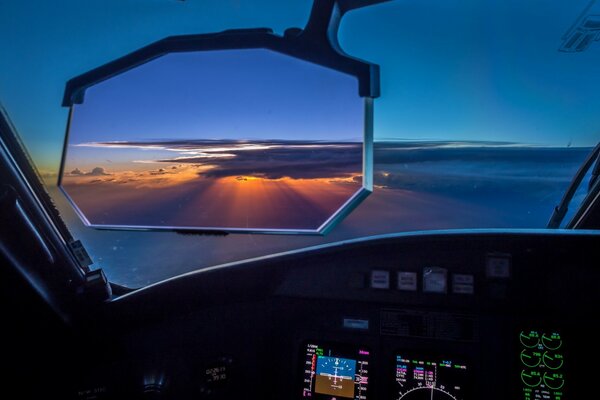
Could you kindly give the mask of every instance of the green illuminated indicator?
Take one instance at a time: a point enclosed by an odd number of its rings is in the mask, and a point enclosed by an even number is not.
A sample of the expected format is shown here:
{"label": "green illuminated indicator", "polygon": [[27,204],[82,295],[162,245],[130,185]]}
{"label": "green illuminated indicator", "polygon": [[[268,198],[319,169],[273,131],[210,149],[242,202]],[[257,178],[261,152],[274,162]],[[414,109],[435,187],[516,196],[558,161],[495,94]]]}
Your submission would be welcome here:
{"label": "green illuminated indicator", "polygon": [[539,335],[537,331],[533,331],[527,332],[521,331],[520,336],[519,338],[522,345],[529,348],[532,348],[537,346],[539,342]]}
{"label": "green illuminated indicator", "polygon": [[545,372],[543,378],[545,385],[549,388],[553,390],[557,390],[562,388],[563,387],[565,382],[564,381],[563,375],[558,373],[551,373]]}
{"label": "green illuminated indicator", "polygon": [[539,372],[535,371],[522,370],[521,375],[521,379],[524,384],[530,387],[536,387],[542,382],[542,378]]}
{"label": "green illuminated indicator", "polygon": [[563,365],[564,360],[562,354],[549,352],[550,351],[546,351],[543,355],[543,361],[546,366],[551,369],[554,370],[560,369]]}
{"label": "green illuminated indicator", "polygon": [[552,350],[556,350],[561,347],[562,343],[562,341],[561,336],[557,333],[553,333],[547,334],[545,332],[542,336],[541,341],[542,339],[542,344],[548,349]]}
{"label": "green illuminated indicator", "polygon": [[534,351],[527,349],[523,349],[520,354],[520,358],[523,364],[528,367],[533,368],[537,367],[540,364],[541,360],[541,356],[540,352]]}

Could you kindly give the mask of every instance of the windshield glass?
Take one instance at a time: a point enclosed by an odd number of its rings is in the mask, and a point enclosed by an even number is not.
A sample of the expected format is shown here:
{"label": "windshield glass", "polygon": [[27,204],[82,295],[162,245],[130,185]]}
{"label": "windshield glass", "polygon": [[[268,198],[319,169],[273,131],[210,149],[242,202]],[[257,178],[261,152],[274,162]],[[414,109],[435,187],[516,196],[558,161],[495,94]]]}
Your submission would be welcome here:
{"label": "windshield glass", "polygon": [[[4,1],[0,5],[0,49],[3,59],[0,68],[0,101],[11,119],[73,235],[82,241],[94,261],[92,268],[103,268],[111,281],[129,287],[139,287],[205,267],[313,245],[379,234],[447,229],[498,228],[544,228],[578,167],[600,138],[599,88],[600,42],[600,4],[586,0],[543,2],[535,0],[453,0],[399,0],[349,12],[341,22],[339,40],[345,53],[381,65],[381,97],[375,100],[374,145],[374,192],[328,234],[321,236],[231,234],[227,236],[184,235],[171,232],[105,231],[85,226],[56,185],[69,111],[61,105],[65,82],[69,79],[169,35],[215,32],[235,28],[270,27],[280,34],[288,27],[304,27],[312,5],[309,0],[270,1],[215,0],[211,1],[138,0],[37,2]],[[95,166],[110,174],[110,161],[88,166],[91,172]]]}

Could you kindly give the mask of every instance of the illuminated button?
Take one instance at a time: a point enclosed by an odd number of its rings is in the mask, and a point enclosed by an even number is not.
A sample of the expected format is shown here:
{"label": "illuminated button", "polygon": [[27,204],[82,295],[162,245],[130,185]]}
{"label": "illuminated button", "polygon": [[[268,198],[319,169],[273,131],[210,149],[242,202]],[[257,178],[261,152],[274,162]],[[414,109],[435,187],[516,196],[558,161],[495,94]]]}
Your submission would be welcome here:
{"label": "illuminated button", "polygon": [[443,268],[435,267],[430,267],[428,268],[424,268],[423,273],[423,291],[429,293],[447,293],[447,270]]}
{"label": "illuminated button", "polygon": [[351,329],[368,330],[369,328],[369,320],[360,319],[348,318],[344,318],[343,320],[343,324],[344,328]]}
{"label": "illuminated button", "polygon": [[399,271],[397,275],[398,280],[397,284],[398,290],[405,291],[417,291],[417,273],[413,272]]}
{"label": "illuminated button", "polygon": [[470,274],[453,274],[452,279],[452,289],[453,293],[458,294],[474,294],[474,276]]}
{"label": "illuminated button", "polygon": [[486,263],[486,276],[489,278],[494,278],[505,279],[510,277],[510,271],[511,259],[510,255],[506,254],[491,254],[487,256]]}
{"label": "illuminated button", "polygon": [[383,270],[373,270],[371,273],[371,288],[378,289],[390,289],[390,275],[389,271]]}

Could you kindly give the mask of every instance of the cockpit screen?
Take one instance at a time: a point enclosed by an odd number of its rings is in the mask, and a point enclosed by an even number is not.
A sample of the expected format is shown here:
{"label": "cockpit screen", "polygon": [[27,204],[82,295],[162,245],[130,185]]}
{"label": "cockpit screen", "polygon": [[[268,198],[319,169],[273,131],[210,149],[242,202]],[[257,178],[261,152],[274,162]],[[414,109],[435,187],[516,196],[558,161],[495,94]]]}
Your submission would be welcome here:
{"label": "cockpit screen", "polygon": [[543,399],[552,400],[564,400],[565,382],[563,341],[559,332],[555,330],[524,330],[519,333],[520,351],[519,356],[521,363],[520,377],[522,384],[522,399],[527,400]]}
{"label": "cockpit screen", "polygon": [[469,400],[469,370],[466,364],[450,358],[424,357],[418,357],[400,352],[396,357],[396,374],[395,385],[396,389],[395,398],[399,400]]}
{"label": "cockpit screen", "polygon": [[345,399],[366,400],[368,392],[368,378],[370,353],[366,348],[336,344],[327,344],[311,342],[305,344],[303,351],[303,382],[302,397],[331,400],[336,399]]}

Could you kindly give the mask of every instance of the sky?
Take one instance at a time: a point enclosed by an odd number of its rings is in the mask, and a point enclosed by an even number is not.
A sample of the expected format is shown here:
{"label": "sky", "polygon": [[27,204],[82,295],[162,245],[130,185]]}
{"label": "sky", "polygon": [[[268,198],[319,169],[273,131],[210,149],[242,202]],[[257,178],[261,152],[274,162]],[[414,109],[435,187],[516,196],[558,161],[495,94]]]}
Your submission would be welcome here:
{"label": "sky", "polygon": [[[557,52],[563,35],[587,5],[587,0],[552,2],[540,0],[451,0],[395,1],[351,12],[342,21],[339,37],[342,48],[350,54],[382,66],[382,97],[376,101],[375,139],[385,138],[454,140],[500,140],[560,146],[591,146],[600,138],[597,88],[600,78],[596,71],[600,59],[599,42],[583,53],[569,54]],[[166,0],[104,0],[47,2],[43,0],[26,1],[4,1],[0,3],[0,51],[6,61],[0,64],[0,99],[41,169],[56,170],[66,125],[67,110],[60,105],[66,80],[154,41],[173,34],[213,32],[236,27],[270,27],[281,34],[287,27],[304,25],[310,12],[310,0],[212,0],[183,2]]]}
{"label": "sky", "polygon": [[304,26],[310,10],[310,2],[303,0],[280,2],[269,0],[208,0],[202,1],[150,0],[91,0],[87,1],[65,0],[58,2],[40,0],[25,1],[0,1],[0,49],[3,61],[0,65],[0,100],[41,170],[57,173],[68,113],[61,105],[66,81],[71,78],[169,35],[217,32],[234,27],[270,27],[281,33],[290,26]]}
{"label": "sky", "polygon": [[[87,229],[59,193],[53,192],[63,216],[76,237],[81,238],[94,260],[93,268],[103,268],[112,281],[131,287],[139,287],[203,267],[320,244],[379,234],[460,228],[543,228],[582,160],[590,150],[586,148],[540,148],[501,146],[480,147],[483,143],[472,143],[472,147],[457,147],[450,143],[378,143],[375,147],[375,159],[374,192],[325,236],[238,235],[234,234],[226,236],[183,235],[161,232],[130,232]],[[580,202],[585,191],[576,196],[576,204]],[[172,191],[171,195],[176,196],[182,192]]]}
{"label": "sky", "polygon": [[[316,231],[362,187],[362,144],[358,142],[332,142],[301,140],[203,140],[95,142],[71,147],[61,185],[91,225],[217,228],[311,230]],[[116,163],[112,159],[124,151],[132,158]],[[85,168],[82,159],[96,166]],[[83,150],[86,156],[75,156]]]}
{"label": "sky", "polygon": [[93,141],[178,139],[273,139],[344,140],[362,141],[363,127],[363,102],[358,93],[358,83],[354,77],[263,49],[250,50],[218,51],[168,54],[87,89],[84,104],[74,106],[70,135],[70,143],[83,143]]}
{"label": "sky", "polygon": [[358,83],[355,77],[263,49],[220,51],[169,54],[97,84],[86,91],[84,102],[73,107],[62,186],[88,222],[93,225],[119,225],[134,226],[317,230],[362,187],[362,155],[364,101],[358,94]]}
{"label": "sky", "polygon": [[[186,0],[102,0],[49,2],[44,0],[20,1],[0,1],[0,101],[47,182],[71,229],[86,244],[98,267],[104,267],[112,280],[135,287],[199,267],[329,241],[380,233],[426,229],[463,228],[543,227],[586,151],[600,140],[600,73],[600,40],[581,53],[558,52],[563,36],[590,1],[504,0],[398,0],[349,13],[341,23],[339,37],[344,52],[380,65],[382,96],[375,101],[375,140],[381,143],[398,142],[401,148],[379,149],[375,154],[375,192],[326,238],[231,236],[224,238],[183,237],[173,234],[139,234],[93,231],[82,225],[55,186],[69,111],[61,105],[66,80],[169,35],[214,32],[232,28],[270,27],[280,34],[287,28],[304,26],[312,4],[309,0]],[[127,132],[130,139],[157,139],[165,127],[176,128],[174,122],[162,127],[155,122],[139,125],[144,134]],[[311,86],[273,76],[268,92],[311,90]],[[302,123],[304,137],[319,130],[302,111],[285,127],[290,136],[298,136],[292,128]],[[359,114],[346,110],[359,104],[354,95],[332,103],[339,106],[338,122],[351,115],[358,122]],[[285,139],[284,129],[266,133],[257,119],[248,135],[262,135],[270,140]],[[98,116],[93,133],[103,140],[116,140],[103,127],[109,128],[112,120]],[[355,139],[355,134],[328,130],[333,140]],[[154,160],[163,153],[143,149],[146,159]],[[111,168],[95,163],[86,165],[84,173],[92,173],[94,167]],[[129,99],[136,104],[145,99],[141,91]],[[217,112],[215,120],[232,123],[232,119]],[[136,149],[122,158],[126,162],[143,150]],[[217,138],[226,139],[231,129],[222,128]],[[323,103],[303,103],[319,111]],[[224,75],[207,83],[214,88]],[[96,151],[91,147],[80,147],[81,151]],[[171,252],[181,252],[180,257],[170,257]],[[272,57],[273,65],[284,60]],[[132,262],[132,253],[140,257]]]}
{"label": "sky", "polygon": [[594,145],[600,139],[599,88],[600,42],[596,42],[586,51],[579,53],[562,53],[557,51],[561,38],[589,2],[585,0],[562,1],[526,0],[423,0],[415,1],[399,0],[347,14],[341,27],[340,42],[345,51],[362,58],[373,60],[382,66],[382,97],[376,104],[376,138],[395,137],[474,140],[479,138],[561,146],[579,146]]}

